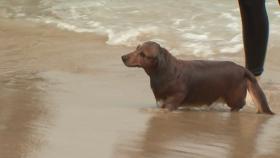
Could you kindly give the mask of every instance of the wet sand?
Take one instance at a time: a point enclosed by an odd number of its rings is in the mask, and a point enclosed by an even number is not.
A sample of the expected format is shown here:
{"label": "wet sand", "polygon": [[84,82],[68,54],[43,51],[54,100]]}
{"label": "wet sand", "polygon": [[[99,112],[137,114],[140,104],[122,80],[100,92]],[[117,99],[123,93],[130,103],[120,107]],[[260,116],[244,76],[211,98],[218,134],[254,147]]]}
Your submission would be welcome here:
{"label": "wet sand", "polygon": [[[280,97],[280,71],[278,60],[280,56],[277,50],[280,50],[279,46],[274,45],[270,46],[267,60],[266,71],[261,82],[273,111],[278,114],[272,116],[257,114],[253,105],[248,105],[240,113],[230,113],[227,107],[215,105],[211,108],[200,108],[185,110],[169,113],[163,113],[156,109],[153,95],[149,87],[149,79],[142,69],[128,69],[121,63],[120,56],[132,49],[126,47],[105,45],[106,38],[88,33],[76,33],[59,30],[50,26],[28,23],[18,20],[6,20],[0,19],[0,129],[0,158],[78,158],[142,158],[221,157],[235,158],[246,157],[279,157],[280,143],[280,107],[278,98]],[[209,57],[221,60],[229,59],[239,63],[243,63],[243,56],[241,52],[233,55],[226,54]],[[181,58],[191,59],[196,57],[188,56],[181,56]]]}

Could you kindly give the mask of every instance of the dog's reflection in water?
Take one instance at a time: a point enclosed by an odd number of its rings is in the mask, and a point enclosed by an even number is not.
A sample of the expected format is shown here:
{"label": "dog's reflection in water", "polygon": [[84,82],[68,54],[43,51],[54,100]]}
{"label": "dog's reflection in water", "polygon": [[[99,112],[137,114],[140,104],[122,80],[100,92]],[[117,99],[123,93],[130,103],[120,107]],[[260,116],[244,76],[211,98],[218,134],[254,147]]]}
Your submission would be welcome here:
{"label": "dog's reflection in water", "polygon": [[[165,112],[165,113],[154,110],[148,111],[154,115],[147,123],[147,129],[144,133],[138,134],[137,140],[132,140],[133,143],[126,144],[123,142],[118,145],[118,149],[121,149],[122,156],[135,157],[143,157],[166,158],[170,157],[174,158],[187,157],[227,157],[234,158],[259,156],[257,154],[260,147],[256,147],[259,138],[266,134],[267,129],[263,129],[264,125],[273,117],[266,115],[258,115],[251,113],[241,112],[243,113],[230,113],[222,110],[212,110],[206,111],[202,110],[192,110],[175,112]],[[265,142],[266,144],[270,144],[272,148],[280,149],[280,147],[275,146],[276,143]],[[269,154],[272,156],[277,155],[277,152]],[[261,144],[261,148],[271,148],[268,146],[262,146]],[[280,134],[275,138],[280,140]],[[280,130],[280,129],[271,129],[274,130]]]}

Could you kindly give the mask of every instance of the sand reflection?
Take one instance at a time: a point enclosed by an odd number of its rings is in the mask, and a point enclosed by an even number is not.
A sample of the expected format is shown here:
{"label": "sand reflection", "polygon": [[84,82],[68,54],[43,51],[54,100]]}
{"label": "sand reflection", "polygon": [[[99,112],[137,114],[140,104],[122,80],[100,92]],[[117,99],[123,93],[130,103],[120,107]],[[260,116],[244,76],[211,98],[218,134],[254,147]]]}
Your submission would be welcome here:
{"label": "sand reflection", "polygon": [[[279,134],[280,126],[275,126],[276,124],[280,122],[278,116],[274,116],[258,115],[244,112],[244,113],[212,112],[194,112],[190,111],[186,112],[166,114],[157,114],[150,119],[148,123],[146,132],[142,136],[142,140],[135,141],[134,147],[139,150],[122,147],[122,156],[125,155],[129,157],[158,157],[162,158],[167,157],[214,157],[228,157],[232,158],[243,157],[260,157],[264,156],[274,157],[278,156],[277,150],[279,150]],[[124,142],[121,146],[126,146]]]}
{"label": "sand reflection", "polygon": [[45,143],[43,137],[45,132],[48,128],[49,124],[49,112],[45,105],[44,99],[41,96],[46,94],[39,88],[41,85],[42,80],[34,74],[16,73],[18,74],[11,74],[7,76],[1,76],[0,103],[0,153],[1,157],[12,158],[27,157],[35,151],[36,151]]}

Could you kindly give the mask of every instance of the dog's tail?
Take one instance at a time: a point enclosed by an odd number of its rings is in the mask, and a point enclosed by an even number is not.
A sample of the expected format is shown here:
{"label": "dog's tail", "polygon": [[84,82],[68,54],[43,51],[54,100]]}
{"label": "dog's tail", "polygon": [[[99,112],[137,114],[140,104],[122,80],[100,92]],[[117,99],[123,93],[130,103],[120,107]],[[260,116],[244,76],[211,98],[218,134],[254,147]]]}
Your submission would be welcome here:
{"label": "dog's tail", "polygon": [[247,79],[248,89],[249,92],[253,100],[253,101],[257,108],[257,112],[259,113],[274,114],[270,109],[268,105],[268,103],[266,97],[264,93],[260,87],[254,75],[246,69],[245,71],[245,75]]}

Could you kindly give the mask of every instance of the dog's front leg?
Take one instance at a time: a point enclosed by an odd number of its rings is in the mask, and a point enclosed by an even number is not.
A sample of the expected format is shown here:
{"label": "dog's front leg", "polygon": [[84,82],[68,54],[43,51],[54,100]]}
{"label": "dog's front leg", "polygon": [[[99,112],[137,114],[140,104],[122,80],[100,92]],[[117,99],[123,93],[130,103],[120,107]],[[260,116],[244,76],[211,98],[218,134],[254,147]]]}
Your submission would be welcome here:
{"label": "dog's front leg", "polygon": [[186,94],[184,93],[178,93],[176,94],[175,94],[171,96],[167,97],[167,98],[164,102],[162,107],[165,108],[166,108],[170,111],[176,110],[182,103],[185,98]]}

